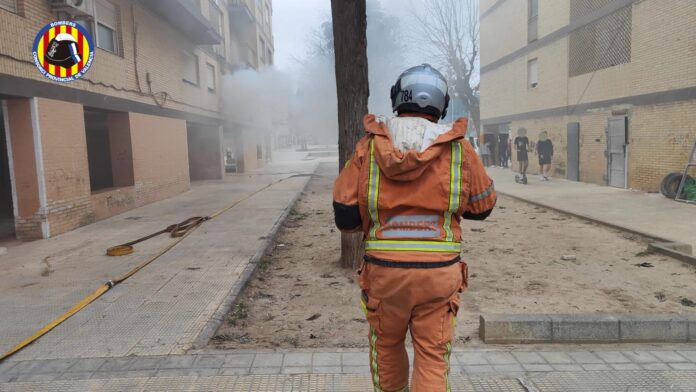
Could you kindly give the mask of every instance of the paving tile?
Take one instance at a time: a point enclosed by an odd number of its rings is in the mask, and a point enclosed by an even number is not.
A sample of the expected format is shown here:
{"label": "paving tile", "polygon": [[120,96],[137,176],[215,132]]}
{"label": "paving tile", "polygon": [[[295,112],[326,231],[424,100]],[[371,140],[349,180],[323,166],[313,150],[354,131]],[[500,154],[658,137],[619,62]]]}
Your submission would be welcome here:
{"label": "paving tile", "polygon": [[313,358],[313,366],[341,366],[341,353],[314,353]]}
{"label": "paving tile", "polygon": [[494,365],[517,364],[517,360],[509,353],[503,352],[489,352],[484,354],[489,363]]}
{"label": "paving tile", "polygon": [[341,366],[313,366],[312,371],[312,373],[317,374],[341,374],[342,370]]}
{"label": "paving tile", "polygon": [[582,367],[580,365],[570,364],[553,364],[552,366],[556,371],[567,372],[572,372],[583,371]]}
{"label": "paving tile", "polygon": [[129,367],[131,363],[134,359],[134,357],[120,357],[118,358],[109,358],[99,367],[98,371],[102,372],[111,371],[126,371]]}
{"label": "paving tile", "polygon": [[623,351],[622,354],[633,362],[636,363],[652,363],[659,362],[659,359],[646,351]]}
{"label": "paving tile", "polygon": [[463,368],[464,373],[471,374],[486,373],[490,373],[494,371],[492,366],[488,365],[465,365],[461,367]]}
{"label": "paving tile", "polygon": [[107,358],[81,358],[76,361],[68,370],[70,372],[88,372],[95,371],[103,365]]}
{"label": "paving tile", "polygon": [[11,369],[11,374],[17,374],[32,373],[41,367],[45,363],[49,361],[45,360],[35,360],[33,361],[21,361],[17,362]]}
{"label": "paving tile", "polygon": [[91,378],[93,372],[89,371],[84,371],[86,372],[67,372],[60,375],[59,379],[62,380],[82,380]]}
{"label": "paving tile", "polygon": [[266,353],[256,354],[252,364],[253,368],[278,367],[282,366],[283,357],[283,353],[274,353],[270,354]]}
{"label": "paving tile", "polygon": [[507,364],[505,365],[493,365],[493,367],[496,372],[507,373],[519,373],[524,372],[522,365],[518,364]]}
{"label": "paving tile", "polygon": [[278,374],[282,371],[280,367],[252,367],[250,374],[260,375],[273,374]]}
{"label": "paving tile", "polygon": [[[696,362],[696,351],[688,351],[678,350],[677,353],[686,358],[690,361],[692,362]],[[1,374],[1,369],[0,372]]]}
{"label": "paving tile", "polygon": [[128,370],[148,370],[157,369],[162,361],[166,358],[162,356],[144,356],[142,357],[136,357],[131,363],[128,368]]}
{"label": "paving tile", "polygon": [[208,369],[213,368],[220,368],[223,364],[225,360],[225,355],[198,355],[194,361],[192,367],[199,369],[204,368]]}
{"label": "paving tile", "polygon": [[342,365],[342,374],[369,374],[370,372],[369,366],[348,366],[344,365],[343,367]]}
{"label": "paving tile", "polygon": [[454,354],[458,361],[460,365],[487,365],[488,361],[482,353],[478,352],[460,352]]}
{"label": "paving tile", "polygon": [[631,363],[632,361],[628,358],[624,356],[621,352],[615,351],[598,351],[593,353],[603,360],[608,363]]}
{"label": "paving tile", "polygon": [[567,354],[574,359],[578,363],[583,364],[600,363],[598,364],[604,363],[604,361],[592,353],[587,351],[572,351]]}
{"label": "paving tile", "polygon": [[566,354],[562,352],[543,352],[543,351],[538,354],[543,358],[549,363],[554,364],[574,364],[575,362],[571,357]]}
{"label": "paving tile", "polygon": [[641,365],[643,369],[648,370],[658,371],[671,370],[670,366],[664,363],[643,363]]}
{"label": "paving tile", "polygon": [[696,364],[692,363],[685,363],[682,362],[678,363],[669,363],[668,365],[675,370],[696,370]]}
{"label": "paving tile", "polygon": [[26,373],[22,374],[17,374],[13,382],[20,382],[41,381],[53,381],[59,378],[60,373]]}
{"label": "paving tile", "polygon": [[581,364],[582,368],[587,371],[602,371],[611,370],[611,368],[606,364]]}
{"label": "paving tile", "polygon": [[638,364],[628,363],[613,363],[609,365],[613,368],[613,369],[621,371],[630,370],[641,370],[641,368]]}
{"label": "paving tile", "polygon": [[6,374],[10,373],[12,368],[18,363],[16,362],[5,361],[1,363],[0,364],[0,375]]}
{"label": "paving tile", "polygon": [[157,370],[138,370],[136,371],[111,371],[103,372],[99,371],[92,374],[91,379],[114,379],[118,378],[120,379],[143,378],[151,377],[156,374]]}
{"label": "paving tile", "polygon": [[686,358],[685,358],[674,351],[651,351],[650,353],[659,359],[664,362],[688,362]]}
{"label": "paving tile", "polygon": [[282,370],[282,374],[306,374],[311,372],[311,367],[309,366],[299,366],[295,367],[284,367]]}
{"label": "paving tile", "polygon": [[254,354],[229,354],[225,356],[225,359],[222,365],[223,368],[249,368],[252,363],[254,358]]}
{"label": "paving tile", "polygon": [[529,372],[548,372],[553,371],[553,369],[551,365],[545,364],[524,364],[522,365],[525,370]]}
{"label": "paving tile", "polygon": [[175,369],[190,368],[193,364],[195,357],[193,356],[171,356],[165,358],[159,365],[159,369]]}
{"label": "paving tile", "polygon": [[283,367],[296,367],[305,366],[310,367],[312,364],[312,353],[288,353],[284,355],[283,363]]}
{"label": "paving tile", "polygon": [[369,355],[366,353],[342,353],[342,366],[367,366],[369,363]]}
{"label": "paving tile", "polygon": [[519,363],[526,364],[545,364],[546,362],[540,355],[534,352],[513,352],[512,355],[516,358]]}
{"label": "paving tile", "polygon": [[237,367],[232,367],[228,368],[221,368],[218,374],[222,376],[242,375],[246,375],[250,372],[248,367],[243,368]]}

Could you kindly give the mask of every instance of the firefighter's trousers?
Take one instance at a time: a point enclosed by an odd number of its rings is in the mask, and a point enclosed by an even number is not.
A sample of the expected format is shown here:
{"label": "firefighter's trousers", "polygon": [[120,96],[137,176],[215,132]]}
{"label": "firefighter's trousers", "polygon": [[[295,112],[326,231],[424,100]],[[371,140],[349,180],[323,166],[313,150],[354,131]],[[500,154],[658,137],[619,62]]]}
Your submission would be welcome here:
{"label": "firefighter's trousers", "polygon": [[467,265],[460,262],[446,267],[421,269],[387,267],[366,263],[359,269],[362,294],[361,302],[369,324],[370,357],[369,362],[375,391],[387,392],[408,390],[409,363],[405,345],[406,332],[410,330],[414,348],[413,373],[410,392],[449,392],[449,364],[456,316],[459,306],[459,294],[467,285]]}

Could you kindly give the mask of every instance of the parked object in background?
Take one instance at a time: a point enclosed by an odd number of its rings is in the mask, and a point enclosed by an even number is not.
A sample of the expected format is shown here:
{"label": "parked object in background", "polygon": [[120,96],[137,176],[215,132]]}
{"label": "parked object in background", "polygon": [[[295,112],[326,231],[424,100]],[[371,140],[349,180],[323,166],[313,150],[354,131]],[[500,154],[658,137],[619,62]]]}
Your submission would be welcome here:
{"label": "parked object in background", "polygon": [[679,187],[676,193],[675,200],[684,202],[689,203],[696,203],[696,182],[693,178],[688,175],[689,168],[696,167],[696,141],[692,148],[691,152],[689,156],[689,160],[684,170]]}

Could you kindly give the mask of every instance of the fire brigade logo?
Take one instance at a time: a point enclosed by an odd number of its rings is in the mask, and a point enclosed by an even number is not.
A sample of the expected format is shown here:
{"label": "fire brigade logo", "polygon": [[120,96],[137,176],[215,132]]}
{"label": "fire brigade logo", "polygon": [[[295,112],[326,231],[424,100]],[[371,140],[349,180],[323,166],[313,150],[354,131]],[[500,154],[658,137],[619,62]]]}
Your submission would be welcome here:
{"label": "fire brigade logo", "polygon": [[58,82],[69,82],[79,79],[90,69],[94,58],[94,48],[92,39],[88,31],[80,25],[70,21],[58,21],[47,24],[36,36],[33,46],[33,59],[40,72],[49,79]]}

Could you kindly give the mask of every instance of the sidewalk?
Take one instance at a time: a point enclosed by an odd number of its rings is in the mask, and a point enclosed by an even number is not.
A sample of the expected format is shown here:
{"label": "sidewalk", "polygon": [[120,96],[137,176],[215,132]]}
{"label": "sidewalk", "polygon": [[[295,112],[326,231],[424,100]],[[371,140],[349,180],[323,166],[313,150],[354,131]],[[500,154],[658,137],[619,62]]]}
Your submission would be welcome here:
{"label": "sidewalk", "polygon": [[536,175],[528,175],[529,182],[526,186],[514,182],[515,171],[498,168],[487,168],[488,173],[495,182],[496,190],[500,193],[540,205],[613,226],[622,229],[658,239],[689,244],[696,250],[696,236],[694,232],[694,222],[696,222],[696,206],[669,200],[659,194],[652,194],[554,178],[547,182],[541,182]]}
{"label": "sidewalk", "polygon": [[[252,174],[228,175],[223,181],[195,182],[189,192],[164,201],[145,206],[50,239],[23,244],[9,249],[9,253],[0,257],[0,352],[4,352],[30,335],[67,310],[100,285],[125,273],[173,241],[165,234],[137,245],[134,254],[120,257],[104,256],[106,248],[143,236],[190,217],[211,214],[282,178],[288,179],[274,185],[203,225],[167,253],[60,325],[33,344],[11,357],[9,361],[44,359],[180,354],[193,347],[197,340],[206,342],[214,326],[209,320],[222,317],[223,305],[245,282],[252,262],[263,252],[273,230],[307,183],[317,162],[298,162],[273,165]],[[301,177],[290,177],[297,174],[305,174]]]}

